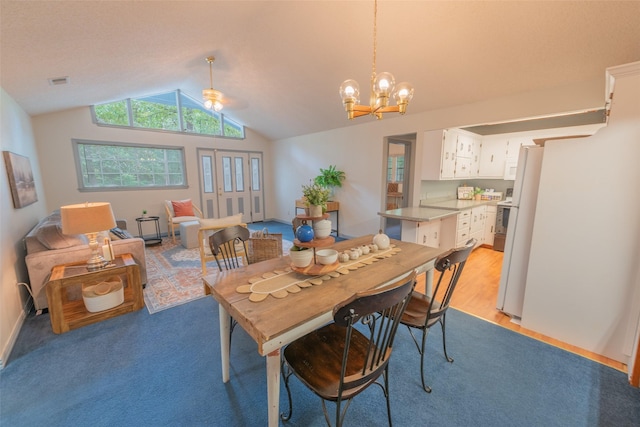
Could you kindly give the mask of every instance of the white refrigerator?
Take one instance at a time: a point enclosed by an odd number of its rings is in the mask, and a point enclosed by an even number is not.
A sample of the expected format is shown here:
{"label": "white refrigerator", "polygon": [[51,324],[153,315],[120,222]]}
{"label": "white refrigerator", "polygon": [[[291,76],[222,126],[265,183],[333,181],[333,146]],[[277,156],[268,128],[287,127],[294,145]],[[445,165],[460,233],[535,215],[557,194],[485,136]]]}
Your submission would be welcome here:
{"label": "white refrigerator", "polygon": [[497,303],[497,309],[513,317],[521,318],[523,306],[532,235],[544,147],[537,146],[524,146],[520,149],[511,205],[509,212],[504,252]]}

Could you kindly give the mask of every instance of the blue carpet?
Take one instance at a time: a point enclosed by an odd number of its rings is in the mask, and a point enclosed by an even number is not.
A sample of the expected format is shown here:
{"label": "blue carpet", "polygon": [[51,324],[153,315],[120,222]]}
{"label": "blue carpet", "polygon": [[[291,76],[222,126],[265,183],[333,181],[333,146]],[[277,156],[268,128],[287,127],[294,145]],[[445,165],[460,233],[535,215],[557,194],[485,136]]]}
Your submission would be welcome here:
{"label": "blue carpet", "polygon": [[[221,383],[217,305],[212,298],[205,298],[151,315],[145,309],[59,335],[51,333],[48,315],[32,316],[25,321],[8,364],[0,373],[0,426],[266,426],[266,395],[265,360],[257,354],[255,343],[240,328],[233,334],[231,380],[228,384]],[[626,374],[451,309],[449,313],[448,348],[455,362],[449,365],[442,356],[440,330],[433,330],[428,341],[428,378],[434,392],[428,395],[421,390],[419,375],[419,356],[405,328],[399,331],[390,370],[390,382],[393,418],[395,426],[637,426],[640,419],[640,391],[629,386]],[[351,426],[375,426],[387,424],[384,400],[378,387],[371,387],[355,399],[348,411],[346,423]],[[293,378],[294,411],[289,426],[323,426],[324,422],[319,399]],[[281,410],[286,407],[286,392],[281,388]]]}

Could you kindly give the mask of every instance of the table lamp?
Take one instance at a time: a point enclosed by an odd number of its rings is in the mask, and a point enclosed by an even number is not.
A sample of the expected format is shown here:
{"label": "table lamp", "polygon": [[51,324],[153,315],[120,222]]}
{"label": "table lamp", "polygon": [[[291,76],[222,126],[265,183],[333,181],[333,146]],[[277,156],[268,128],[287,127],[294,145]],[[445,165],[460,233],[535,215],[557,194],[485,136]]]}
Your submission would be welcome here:
{"label": "table lamp", "polygon": [[98,232],[113,229],[116,225],[110,203],[104,202],[91,203],[87,202],[82,204],[69,205],[61,207],[61,214],[62,232],[65,234],[86,234],[89,240],[89,245],[92,252],[91,258],[87,262],[87,270],[92,271],[99,270],[107,266],[109,262],[105,260],[99,251],[99,245],[97,241]]}

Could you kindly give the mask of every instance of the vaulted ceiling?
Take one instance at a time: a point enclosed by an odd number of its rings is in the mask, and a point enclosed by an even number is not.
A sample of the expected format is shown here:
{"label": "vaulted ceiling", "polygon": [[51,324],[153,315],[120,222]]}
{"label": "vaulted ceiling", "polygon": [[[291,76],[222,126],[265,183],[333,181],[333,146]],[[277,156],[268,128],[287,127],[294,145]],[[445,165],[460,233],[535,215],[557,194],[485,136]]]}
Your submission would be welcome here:
{"label": "vaulted ceiling", "polygon": [[[352,125],[372,118],[362,118],[348,122],[338,94],[338,87],[347,77],[359,80],[366,104],[372,61],[373,39],[373,1],[0,1],[0,74],[2,88],[32,116],[66,109],[179,89],[199,100],[203,88],[209,87],[209,69],[204,57],[214,55],[213,86],[229,97],[224,113],[257,132],[274,140]],[[378,0],[377,71],[391,71],[398,81],[410,81],[416,89],[407,114],[428,111],[516,94],[602,79],[604,103],[604,69],[608,67],[640,60],[640,2],[634,1],[532,1],[406,1]],[[69,76],[68,85],[51,86],[47,79]]]}

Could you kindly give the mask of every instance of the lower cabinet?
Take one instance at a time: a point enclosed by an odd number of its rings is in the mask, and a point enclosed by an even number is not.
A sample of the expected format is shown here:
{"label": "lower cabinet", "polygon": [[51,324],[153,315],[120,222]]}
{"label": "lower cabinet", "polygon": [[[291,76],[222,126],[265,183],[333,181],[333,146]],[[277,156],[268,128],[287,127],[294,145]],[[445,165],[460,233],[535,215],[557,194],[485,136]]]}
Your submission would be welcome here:
{"label": "lower cabinet", "polygon": [[441,220],[436,220],[432,221],[417,222],[413,221],[402,221],[402,229],[401,240],[416,243],[435,248],[439,248],[440,246]]}
{"label": "lower cabinet", "polygon": [[493,246],[495,237],[495,229],[497,210],[497,206],[493,205],[488,205],[485,218],[484,231],[484,238],[483,245]]}

